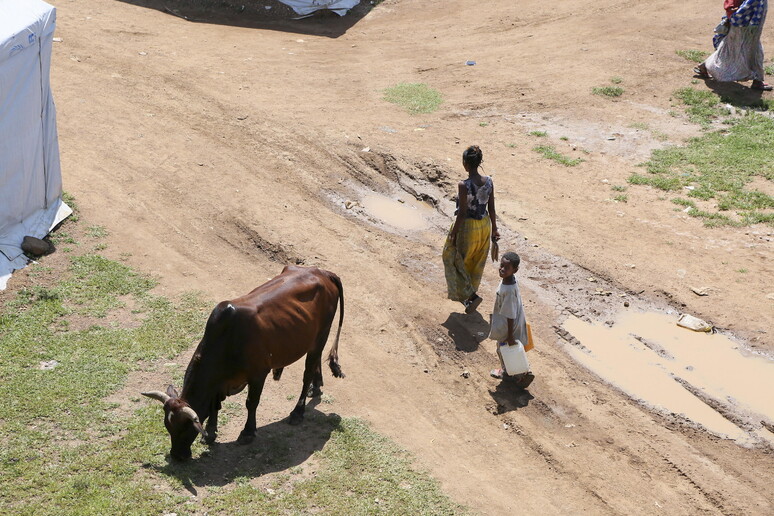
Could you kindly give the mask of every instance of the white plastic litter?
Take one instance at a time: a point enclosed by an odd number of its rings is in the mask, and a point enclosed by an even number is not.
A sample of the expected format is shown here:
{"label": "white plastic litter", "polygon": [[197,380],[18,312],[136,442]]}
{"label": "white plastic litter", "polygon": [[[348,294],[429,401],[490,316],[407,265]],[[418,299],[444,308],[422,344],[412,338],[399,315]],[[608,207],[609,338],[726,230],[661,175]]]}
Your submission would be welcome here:
{"label": "white plastic litter", "polygon": [[708,323],[703,320],[687,314],[682,314],[678,320],[677,325],[694,331],[701,332],[711,332],[713,327]]}
{"label": "white plastic litter", "polygon": [[319,10],[327,9],[332,11],[341,16],[343,16],[353,7],[359,4],[359,0],[278,0],[294,9],[294,11],[300,15],[307,15],[315,12]]}

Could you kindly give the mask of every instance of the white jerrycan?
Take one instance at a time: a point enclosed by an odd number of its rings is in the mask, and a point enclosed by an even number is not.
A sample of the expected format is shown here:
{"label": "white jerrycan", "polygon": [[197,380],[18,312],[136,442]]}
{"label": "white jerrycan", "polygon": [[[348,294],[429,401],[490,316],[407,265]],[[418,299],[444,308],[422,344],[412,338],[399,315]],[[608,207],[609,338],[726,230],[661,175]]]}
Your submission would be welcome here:
{"label": "white jerrycan", "polygon": [[498,353],[501,359],[506,373],[511,376],[529,372],[530,369],[525,350],[522,344],[519,340],[516,340],[516,344],[510,347],[506,342],[498,346]]}

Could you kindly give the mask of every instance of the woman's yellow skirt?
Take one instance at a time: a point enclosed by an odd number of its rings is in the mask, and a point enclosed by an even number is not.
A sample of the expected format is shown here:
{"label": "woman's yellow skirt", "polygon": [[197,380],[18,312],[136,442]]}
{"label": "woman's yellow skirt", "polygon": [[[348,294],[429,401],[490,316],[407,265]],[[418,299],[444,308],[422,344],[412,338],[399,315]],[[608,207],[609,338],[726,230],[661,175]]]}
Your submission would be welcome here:
{"label": "woman's yellow skirt", "polygon": [[451,228],[447,236],[442,255],[449,299],[462,302],[471,297],[478,289],[489,253],[491,233],[491,224],[489,216],[485,216],[480,220],[465,218],[457,234],[456,248],[451,242]]}

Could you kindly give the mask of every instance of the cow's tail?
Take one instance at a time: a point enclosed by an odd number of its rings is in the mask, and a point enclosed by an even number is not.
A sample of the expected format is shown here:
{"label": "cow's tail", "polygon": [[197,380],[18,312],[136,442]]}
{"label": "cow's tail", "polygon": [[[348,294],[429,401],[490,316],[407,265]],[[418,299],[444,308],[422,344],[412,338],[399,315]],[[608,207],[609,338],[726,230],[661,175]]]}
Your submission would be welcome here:
{"label": "cow's tail", "polygon": [[338,348],[339,340],[344,314],[344,306],[343,287],[340,278],[335,274],[329,272],[329,277],[337,287],[339,292],[339,323],[334,343],[329,353],[328,360],[330,368],[334,377],[340,378],[344,378],[345,375],[342,371],[338,361]]}

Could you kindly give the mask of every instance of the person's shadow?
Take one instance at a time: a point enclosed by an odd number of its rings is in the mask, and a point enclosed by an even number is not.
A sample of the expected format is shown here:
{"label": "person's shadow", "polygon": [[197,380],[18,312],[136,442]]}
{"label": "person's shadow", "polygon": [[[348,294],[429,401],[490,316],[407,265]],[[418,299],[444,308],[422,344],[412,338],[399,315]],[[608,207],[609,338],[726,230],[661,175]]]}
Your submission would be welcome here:
{"label": "person's shadow", "polygon": [[457,350],[470,353],[477,350],[481,342],[486,339],[489,333],[489,324],[479,312],[475,312],[471,314],[459,313],[451,313],[442,326],[447,329],[449,337],[453,340]]}
{"label": "person's shadow", "polygon": [[501,414],[512,411],[515,411],[528,406],[530,400],[534,399],[534,396],[530,393],[528,389],[524,389],[506,379],[499,383],[495,389],[489,391],[497,406],[497,413]]}
{"label": "person's shadow", "polygon": [[736,82],[719,82],[710,78],[702,78],[696,77],[703,80],[707,88],[711,90],[720,97],[721,102],[728,104],[736,108],[757,108],[767,110],[768,106],[763,99],[763,91],[745,86]]}
{"label": "person's shadow", "polygon": [[341,417],[336,414],[325,414],[313,408],[320,402],[316,399],[307,404],[304,422],[297,426],[288,425],[287,418],[258,428],[255,440],[247,445],[240,445],[236,441],[226,442],[215,442],[197,458],[182,462],[172,461],[167,454],[167,464],[162,467],[146,463],[142,467],[177,478],[189,492],[197,496],[197,486],[223,486],[231,483],[237,478],[255,478],[269,473],[288,470],[305,462],[314,452],[322,449],[331,437],[332,432],[341,426]]}

